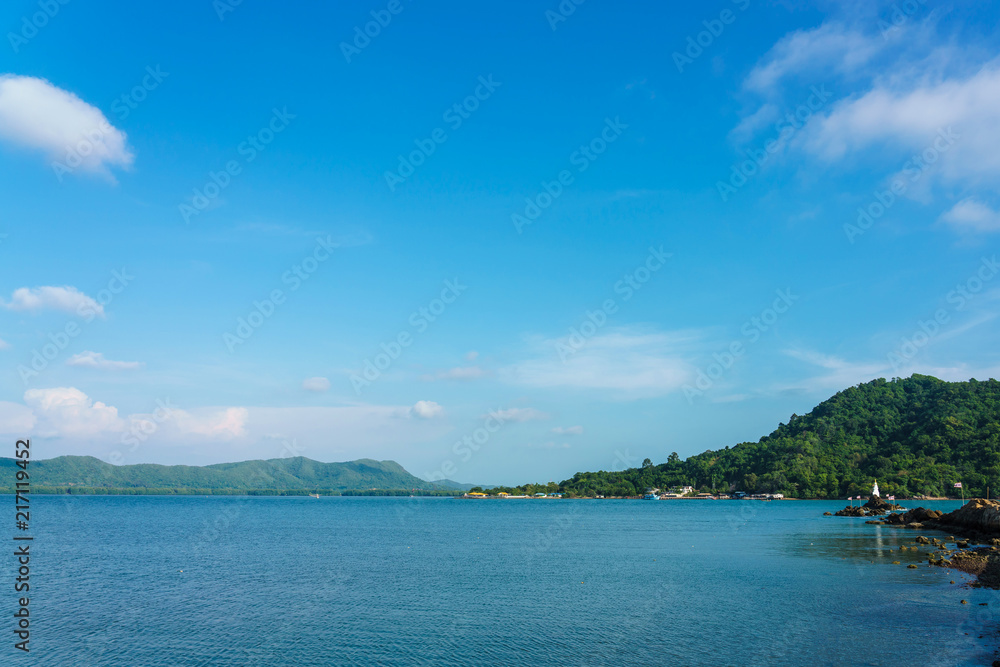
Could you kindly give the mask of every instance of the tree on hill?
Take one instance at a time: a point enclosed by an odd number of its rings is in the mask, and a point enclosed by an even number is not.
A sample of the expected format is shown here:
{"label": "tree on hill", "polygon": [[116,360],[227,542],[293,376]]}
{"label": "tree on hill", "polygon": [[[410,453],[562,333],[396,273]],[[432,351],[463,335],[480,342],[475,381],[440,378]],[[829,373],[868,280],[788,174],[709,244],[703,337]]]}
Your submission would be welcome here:
{"label": "tree on hill", "polygon": [[804,415],[795,415],[757,442],[746,442],[720,450],[703,452],[683,461],[673,452],[664,464],[655,465],[647,458],[640,468],[608,472],[578,473],[558,486],[561,492],[582,496],[636,495],[636,489],[689,485],[699,488],[726,489],[783,494],[788,497],[833,498],[868,494],[876,477],[885,495],[942,495],[952,491],[954,482],[962,481],[967,494],[985,495],[987,487],[1000,488],[1000,383],[995,380],[948,383],[929,376],[917,375],[904,379],[880,379],[843,390]]}

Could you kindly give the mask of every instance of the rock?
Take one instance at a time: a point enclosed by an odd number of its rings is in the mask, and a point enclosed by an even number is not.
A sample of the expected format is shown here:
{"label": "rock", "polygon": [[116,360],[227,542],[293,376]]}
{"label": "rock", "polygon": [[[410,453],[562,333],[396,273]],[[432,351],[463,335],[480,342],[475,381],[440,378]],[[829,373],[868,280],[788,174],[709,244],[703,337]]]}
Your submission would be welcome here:
{"label": "rock", "polygon": [[917,569],[918,566],[915,564],[910,564],[906,567],[908,567],[908,569]]}
{"label": "rock", "polygon": [[868,515],[865,510],[861,507],[854,506],[850,506],[838,511],[833,515],[837,516],[858,517],[863,517]]}
{"label": "rock", "polygon": [[882,515],[894,510],[898,510],[905,509],[900,506],[888,503],[878,496],[872,495],[866,503],[862,507],[867,510],[869,514]]}
{"label": "rock", "polygon": [[896,565],[900,564],[900,561],[892,561],[893,566],[894,565]]}
{"label": "rock", "polygon": [[919,544],[930,544],[930,540],[927,537],[923,536],[918,536],[915,541]]}
{"label": "rock", "polygon": [[980,498],[973,498],[960,508],[948,514],[935,517],[942,524],[959,527],[980,532],[992,537],[1000,536],[1000,502],[993,500],[987,500]]}
{"label": "rock", "polygon": [[995,589],[1000,589],[1000,558],[996,554],[990,553],[985,566],[978,576],[978,582],[980,585]]}
{"label": "rock", "polygon": [[885,525],[886,523],[885,521],[877,520],[869,520],[865,522],[866,524],[879,525]]}
{"label": "rock", "polygon": [[962,549],[968,548],[970,543],[966,540],[963,541],[960,541],[956,542],[956,547]]}
{"label": "rock", "polygon": [[832,516],[834,515],[830,512],[825,512],[824,511],[823,516]]}
{"label": "rock", "polygon": [[961,604],[968,604],[967,600],[963,600],[965,599],[961,600]]}

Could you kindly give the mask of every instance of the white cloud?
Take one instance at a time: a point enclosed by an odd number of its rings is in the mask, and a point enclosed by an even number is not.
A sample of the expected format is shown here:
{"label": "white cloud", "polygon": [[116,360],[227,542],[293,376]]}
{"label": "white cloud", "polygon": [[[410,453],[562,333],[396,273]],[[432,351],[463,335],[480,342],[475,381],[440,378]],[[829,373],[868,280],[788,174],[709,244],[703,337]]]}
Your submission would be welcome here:
{"label": "white cloud", "polygon": [[647,397],[661,395],[680,388],[694,376],[696,369],[687,359],[695,334],[684,332],[667,334],[657,333],[634,333],[627,330],[621,330],[591,337],[574,353],[565,353],[565,363],[557,352],[557,345],[570,346],[567,340],[541,340],[536,347],[537,356],[503,369],[501,376],[509,382],[545,388],[564,388],[610,390],[619,396],[634,397]]}
{"label": "white cloud", "polygon": [[748,116],[744,117],[736,127],[730,131],[730,139],[737,143],[743,142],[753,137],[757,132],[777,119],[780,114],[779,108],[775,104],[766,103]]}
{"label": "white cloud", "polygon": [[0,339],[0,350],[8,349],[10,348],[10,344],[4,340]]}
{"label": "white cloud", "polygon": [[552,433],[566,435],[581,435],[584,431],[582,426],[576,425],[578,426],[564,427],[556,427],[550,430]]}
{"label": "white cloud", "polygon": [[304,380],[302,386],[304,390],[315,392],[324,392],[329,390],[330,386],[330,382],[328,378],[324,377],[311,377]]}
{"label": "white cloud", "polygon": [[476,350],[472,350],[465,355],[465,359],[470,362],[474,361],[478,358],[479,354]]}
{"label": "white cloud", "polygon": [[36,419],[32,410],[23,404],[4,401],[0,401],[0,433],[23,438],[33,433],[36,425]]}
{"label": "white cloud", "polygon": [[422,419],[430,419],[438,416],[443,413],[443,408],[437,402],[421,400],[416,402],[409,410],[409,416]]}
{"label": "white cloud", "polygon": [[478,366],[467,366],[465,367],[457,367],[444,371],[440,371],[434,374],[422,375],[421,379],[430,381],[433,380],[457,380],[461,381],[477,379],[489,375],[488,371]]}
{"label": "white cloud", "polygon": [[[496,416],[504,421],[517,422],[523,422],[549,419],[550,415],[533,408],[518,408],[514,408],[502,409],[495,412]],[[484,418],[490,415],[483,415]]]}
{"label": "white cloud", "polygon": [[994,121],[1000,104],[1000,59],[982,55],[990,52],[971,40],[961,42],[936,33],[941,13],[930,9],[919,17],[909,17],[900,28],[878,32],[876,20],[866,20],[851,10],[846,21],[829,21],[816,28],[791,32],[780,39],[751,71],[744,82],[744,89],[760,96],[762,107],[732,131],[737,136],[751,128],[772,105],[792,105],[797,91],[817,82],[846,91],[846,96],[816,112],[791,139],[788,151],[853,169],[858,166],[897,170],[891,181],[902,186],[902,195],[928,204],[941,185],[962,191],[969,198],[941,217],[943,222],[958,230],[984,232],[1000,228],[1000,216],[973,196],[1000,187],[1000,125]]}
{"label": "white cloud", "polygon": [[[226,440],[246,436],[248,410],[242,407],[208,408],[192,412],[171,407],[160,414],[133,414],[123,419],[115,407],[92,399],[79,389],[72,387],[57,387],[44,389],[32,389],[25,392],[23,410],[28,412],[19,416],[22,421],[28,419],[27,415],[37,423],[36,433],[41,437],[117,441],[125,431],[148,434],[160,430],[160,435],[179,440],[193,436],[211,440]],[[155,424],[156,428],[151,430],[141,428],[146,424]],[[0,403],[0,418],[5,414],[4,404]]]}
{"label": "white cloud", "polygon": [[941,220],[959,231],[978,232],[993,232],[1000,231],[1000,211],[995,210],[986,204],[973,198],[967,198],[957,203],[948,211],[941,215]]}
{"label": "white cloud", "polygon": [[781,38],[752,70],[744,84],[747,88],[759,92],[769,92],[790,76],[814,70],[832,71],[842,74],[849,74],[863,67],[887,45],[887,41],[881,37],[873,34],[864,34],[839,22],[828,22],[814,29],[795,31]]}
{"label": "white cloud", "polygon": [[92,437],[112,432],[122,431],[125,423],[119,416],[116,408],[100,402],[93,402],[84,392],[72,387],[57,387],[45,389],[31,389],[25,392],[24,397],[25,404],[32,410],[39,423],[39,435],[54,437]]}
{"label": "white cloud", "polygon": [[131,167],[134,156],[127,145],[125,133],[113,127],[101,111],[70,92],[61,89],[42,79],[27,76],[3,75],[0,79],[0,137],[10,142],[44,151],[51,160],[62,163],[68,168],[77,168],[113,179],[109,167],[114,166],[125,168]]}
{"label": "white cloud", "polygon": [[142,362],[135,362],[115,361],[104,358],[103,354],[91,351],[85,351],[67,358],[66,364],[70,366],[84,367],[105,370],[134,370],[142,367]]}
{"label": "white cloud", "polygon": [[198,435],[213,439],[227,439],[241,437],[247,435],[246,426],[249,414],[248,409],[241,407],[230,407],[217,410],[201,410],[196,414],[183,410],[173,410],[167,421],[172,423],[183,435]]}
{"label": "white cloud", "polygon": [[995,122],[996,109],[1000,107],[1000,71],[995,61],[970,76],[928,81],[922,78],[891,85],[879,85],[861,96],[841,101],[826,115],[816,115],[792,143],[797,148],[832,163],[869,149],[878,149],[880,159],[889,156],[902,169],[897,176],[906,186],[916,181],[924,171],[933,176],[924,176],[919,185],[925,188],[933,181],[964,187],[995,186],[1000,180],[1000,124]]}
{"label": "white cloud", "polygon": [[10,301],[1,303],[4,307],[11,310],[22,311],[56,310],[77,314],[94,313],[104,318],[104,307],[90,297],[71,286],[43,286],[32,288],[22,287],[13,291]]}

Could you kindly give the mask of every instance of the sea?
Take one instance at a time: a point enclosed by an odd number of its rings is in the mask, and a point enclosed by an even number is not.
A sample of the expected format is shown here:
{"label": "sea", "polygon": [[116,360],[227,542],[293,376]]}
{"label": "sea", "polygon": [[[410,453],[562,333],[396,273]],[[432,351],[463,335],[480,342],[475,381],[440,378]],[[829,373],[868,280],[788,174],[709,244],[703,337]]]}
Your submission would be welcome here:
{"label": "sea", "polygon": [[[0,567],[0,611],[4,616],[0,665],[168,666],[329,665],[850,665],[921,666],[990,665],[1000,644],[1000,592],[969,587],[967,574],[926,565],[926,553],[898,548],[914,545],[915,531],[822,514],[842,508],[847,501],[600,500],[343,497],[31,496],[30,653],[15,650],[16,570],[11,526]],[[902,502],[950,511],[959,501]]]}

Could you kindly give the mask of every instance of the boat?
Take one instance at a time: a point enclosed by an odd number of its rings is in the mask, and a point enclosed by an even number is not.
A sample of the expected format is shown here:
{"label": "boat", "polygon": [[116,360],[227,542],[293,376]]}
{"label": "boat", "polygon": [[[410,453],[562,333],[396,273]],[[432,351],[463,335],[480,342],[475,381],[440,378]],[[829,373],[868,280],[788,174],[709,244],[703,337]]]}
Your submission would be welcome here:
{"label": "boat", "polygon": [[320,495],[318,494],[308,494],[313,498],[320,498]]}
{"label": "boat", "polygon": [[648,493],[643,496],[644,501],[645,500],[659,500],[660,496],[654,493]]}

